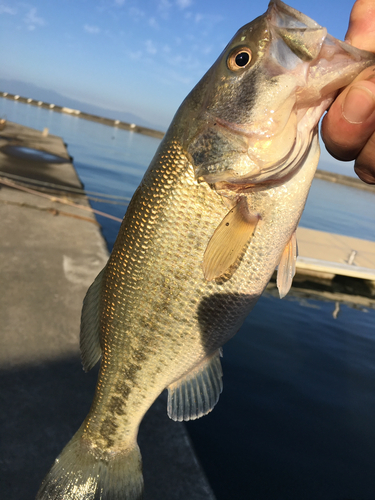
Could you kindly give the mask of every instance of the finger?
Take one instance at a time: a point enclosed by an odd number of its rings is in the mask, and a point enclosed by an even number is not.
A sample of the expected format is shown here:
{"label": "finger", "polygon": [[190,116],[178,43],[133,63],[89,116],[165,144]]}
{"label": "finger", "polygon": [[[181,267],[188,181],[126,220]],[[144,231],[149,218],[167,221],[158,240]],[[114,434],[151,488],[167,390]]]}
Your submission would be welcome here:
{"label": "finger", "polygon": [[354,169],[359,178],[363,181],[369,184],[375,184],[375,164],[374,160],[375,154],[375,132],[369,140],[359,155],[355,162]]}
{"label": "finger", "polygon": [[351,13],[348,31],[344,39],[352,45],[365,50],[375,52],[375,4],[373,0],[357,0],[354,5]]}
{"label": "finger", "polygon": [[350,86],[345,89],[335,100],[322,122],[322,138],[328,151],[336,158],[345,161],[352,160],[356,158],[374,132],[375,128],[375,67],[366,70],[359,75]]}
{"label": "finger", "polygon": [[[357,158],[355,164],[355,170],[358,176],[364,181],[371,184],[375,183],[375,123],[375,80],[374,68],[368,68],[357,77],[355,81],[340,94],[332,105],[322,124],[322,137],[329,152],[335,157],[342,160],[351,160]],[[359,48],[375,52],[375,4],[373,0],[357,0],[352,9],[348,31],[346,37],[346,41]]]}

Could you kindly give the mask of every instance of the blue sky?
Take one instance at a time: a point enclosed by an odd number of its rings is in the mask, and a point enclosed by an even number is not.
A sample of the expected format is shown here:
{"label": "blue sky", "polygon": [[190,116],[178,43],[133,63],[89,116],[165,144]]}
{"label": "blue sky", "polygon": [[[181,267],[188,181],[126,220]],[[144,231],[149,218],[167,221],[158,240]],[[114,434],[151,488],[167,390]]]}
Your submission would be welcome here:
{"label": "blue sky", "polygon": [[[213,0],[33,0],[29,2],[14,0],[0,0],[0,65],[2,78],[21,80],[49,89],[78,100],[110,109],[132,112],[156,125],[167,126],[180,103],[215,60],[229,40],[240,27],[264,12],[268,1],[234,0],[225,1]],[[332,35],[341,38],[345,36],[349,15],[353,2],[349,0],[293,0],[290,4],[325,26]]]}

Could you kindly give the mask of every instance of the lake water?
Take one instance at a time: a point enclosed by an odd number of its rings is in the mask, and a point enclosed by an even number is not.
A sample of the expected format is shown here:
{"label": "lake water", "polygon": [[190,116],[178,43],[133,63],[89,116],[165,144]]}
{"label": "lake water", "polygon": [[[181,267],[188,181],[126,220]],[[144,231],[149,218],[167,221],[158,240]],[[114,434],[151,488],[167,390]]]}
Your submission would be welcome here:
{"label": "lake water", "polygon": [[[222,362],[224,374],[224,391],[214,411],[206,417],[187,424],[192,441],[218,500],[246,499],[265,500],[375,500],[375,311],[341,305],[337,319],[333,318],[334,303],[309,299],[301,301],[291,298],[281,300],[266,296],[261,298],[237,335],[225,346]],[[0,117],[42,130],[48,126],[50,133],[63,137],[78,173],[87,190],[130,197],[139,183],[158,145],[159,140],[0,98]],[[303,226],[375,241],[375,194],[359,190],[317,180],[313,184],[301,222]],[[117,222],[98,217],[110,249],[120,226]],[[122,218],[127,206],[92,202],[93,207]],[[328,163],[320,167],[348,173],[348,167]]]}

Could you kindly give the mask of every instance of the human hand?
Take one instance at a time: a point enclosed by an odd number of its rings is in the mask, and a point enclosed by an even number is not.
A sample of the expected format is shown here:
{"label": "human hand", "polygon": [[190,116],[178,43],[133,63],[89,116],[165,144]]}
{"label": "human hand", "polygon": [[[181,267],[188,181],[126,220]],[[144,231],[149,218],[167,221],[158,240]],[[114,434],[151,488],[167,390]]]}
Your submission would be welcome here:
{"label": "human hand", "polygon": [[[329,153],[336,158],[344,161],[355,160],[354,168],[357,175],[366,183],[375,184],[375,67],[373,66],[364,71],[347,87],[343,90],[332,104],[322,123],[322,138]],[[358,48],[375,52],[375,5],[373,0],[356,0],[351,13],[348,31],[346,35],[346,41]]]}

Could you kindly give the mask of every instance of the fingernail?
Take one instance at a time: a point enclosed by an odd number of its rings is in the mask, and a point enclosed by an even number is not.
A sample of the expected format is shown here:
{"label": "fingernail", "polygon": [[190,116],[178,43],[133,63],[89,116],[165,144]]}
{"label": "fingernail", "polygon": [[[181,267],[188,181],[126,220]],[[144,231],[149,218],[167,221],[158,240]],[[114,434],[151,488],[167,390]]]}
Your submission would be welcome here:
{"label": "fingernail", "polygon": [[350,89],[344,100],[342,107],[342,111],[343,115],[348,122],[355,124],[359,124],[367,120],[375,110],[375,97],[369,89],[363,86],[357,85]]}

